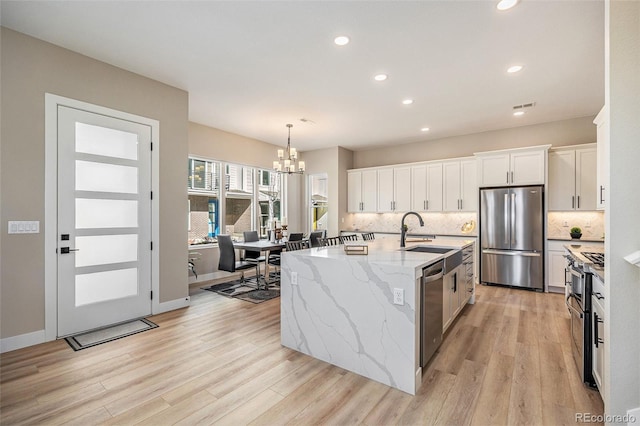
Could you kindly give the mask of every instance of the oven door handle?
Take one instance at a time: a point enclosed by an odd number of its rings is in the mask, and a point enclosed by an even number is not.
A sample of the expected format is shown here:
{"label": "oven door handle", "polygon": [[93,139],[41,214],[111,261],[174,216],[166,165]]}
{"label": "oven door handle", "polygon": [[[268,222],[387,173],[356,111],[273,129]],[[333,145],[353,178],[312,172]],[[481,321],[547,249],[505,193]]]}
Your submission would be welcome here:
{"label": "oven door handle", "polygon": [[582,273],[578,271],[574,268],[573,267],[569,269],[571,274],[581,279],[583,278],[583,273]]}
{"label": "oven door handle", "polygon": [[569,299],[574,296],[570,295],[568,296],[567,297],[565,303],[568,309],[574,313],[579,316],[580,319],[583,319],[583,313],[577,310],[577,309],[570,305],[569,300]]}

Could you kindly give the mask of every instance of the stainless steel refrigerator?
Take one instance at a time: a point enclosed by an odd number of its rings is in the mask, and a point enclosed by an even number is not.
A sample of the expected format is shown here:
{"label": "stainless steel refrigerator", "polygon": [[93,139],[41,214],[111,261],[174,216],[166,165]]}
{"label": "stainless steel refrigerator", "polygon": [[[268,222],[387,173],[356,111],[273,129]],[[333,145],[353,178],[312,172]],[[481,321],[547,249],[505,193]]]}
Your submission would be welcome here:
{"label": "stainless steel refrigerator", "polygon": [[489,188],[480,190],[480,228],[481,262],[480,282],[513,286],[542,290],[544,279],[543,267],[544,261],[544,186],[527,186],[523,187]]}

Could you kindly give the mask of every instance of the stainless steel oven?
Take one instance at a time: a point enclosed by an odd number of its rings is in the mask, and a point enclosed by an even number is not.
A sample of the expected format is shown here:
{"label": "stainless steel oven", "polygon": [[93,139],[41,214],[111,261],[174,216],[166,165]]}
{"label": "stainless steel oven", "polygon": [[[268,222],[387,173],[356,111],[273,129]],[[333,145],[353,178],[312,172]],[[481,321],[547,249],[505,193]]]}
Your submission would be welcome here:
{"label": "stainless steel oven", "polygon": [[569,311],[571,318],[571,342],[573,357],[579,372],[581,378],[584,383],[590,386],[595,386],[592,370],[592,356],[591,297],[592,275],[585,271],[584,267],[575,259],[569,256],[566,271],[566,284],[567,288],[566,297],[566,305]]}

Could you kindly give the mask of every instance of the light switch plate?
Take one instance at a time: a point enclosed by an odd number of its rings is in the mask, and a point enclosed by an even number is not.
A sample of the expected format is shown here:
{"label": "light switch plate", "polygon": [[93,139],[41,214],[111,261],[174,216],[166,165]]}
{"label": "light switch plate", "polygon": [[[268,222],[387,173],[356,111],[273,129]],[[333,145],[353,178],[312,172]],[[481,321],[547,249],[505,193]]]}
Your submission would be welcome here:
{"label": "light switch plate", "polygon": [[8,221],[8,233],[12,234],[39,233],[39,221]]}
{"label": "light switch plate", "polygon": [[298,283],[298,273],[296,272],[291,272],[291,284],[293,285],[297,285]]}

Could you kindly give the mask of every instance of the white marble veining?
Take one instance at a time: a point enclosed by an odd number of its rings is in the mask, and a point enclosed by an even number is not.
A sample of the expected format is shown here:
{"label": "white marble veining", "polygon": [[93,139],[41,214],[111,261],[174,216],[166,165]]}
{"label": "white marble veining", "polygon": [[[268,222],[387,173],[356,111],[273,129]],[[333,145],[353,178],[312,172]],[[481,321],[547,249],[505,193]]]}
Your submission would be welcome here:
{"label": "white marble veining", "polygon": [[[283,253],[281,271],[281,341],[283,345],[414,395],[421,381],[419,324],[420,312],[418,279],[421,275],[422,268],[440,259],[442,255],[401,251],[396,241],[376,241],[369,243],[369,255],[346,255],[342,246],[319,248]],[[404,305],[393,305],[393,288],[404,290]],[[451,247],[462,247],[468,243],[453,239]],[[297,274],[297,284],[293,284],[292,274]]]}

